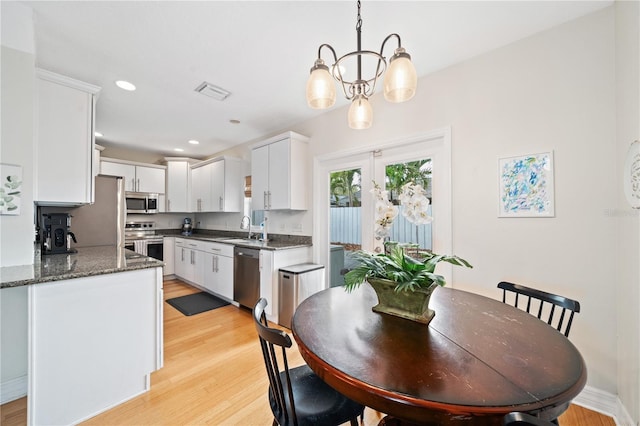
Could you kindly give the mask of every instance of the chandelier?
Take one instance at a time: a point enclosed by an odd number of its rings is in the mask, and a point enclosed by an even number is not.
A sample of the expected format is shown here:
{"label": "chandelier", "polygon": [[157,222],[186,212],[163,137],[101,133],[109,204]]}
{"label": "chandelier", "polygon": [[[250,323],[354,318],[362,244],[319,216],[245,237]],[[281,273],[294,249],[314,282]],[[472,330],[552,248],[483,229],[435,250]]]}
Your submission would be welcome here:
{"label": "chandelier", "polygon": [[[340,84],[346,99],[352,101],[348,114],[349,126],[354,129],[366,129],[372,125],[373,111],[368,99],[375,91],[377,80],[384,75],[383,88],[384,97],[387,101],[397,103],[407,101],[414,96],[417,85],[417,75],[410,56],[401,45],[400,35],[394,33],[387,36],[382,43],[379,53],[374,51],[362,50],[361,43],[362,20],[361,15],[361,1],[357,0],[357,7],[358,11],[356,23],[357,41],[357,50],[346,54],[338,58],[333,47],[328,44],[322,44],[318,49],[318,56],[310,72],[310,76],[307,82],[306,91],[307,102],[310,107],[316,109],[324,109],[335,105],[336,91],[334,80]],[[392,38],[397,38],[398,45],[389,61],[389,65],[387,70],[387,62],[383,54],[385,44]],[[322,49],[326,47],[332,52],[334,62],[330,71],[321,56]],[[356,76],[352,79],[345,75],[347,61],[356,59]],[[362,77],[363,59],[372,60],[370,67],[376,71],[364,78]]]}

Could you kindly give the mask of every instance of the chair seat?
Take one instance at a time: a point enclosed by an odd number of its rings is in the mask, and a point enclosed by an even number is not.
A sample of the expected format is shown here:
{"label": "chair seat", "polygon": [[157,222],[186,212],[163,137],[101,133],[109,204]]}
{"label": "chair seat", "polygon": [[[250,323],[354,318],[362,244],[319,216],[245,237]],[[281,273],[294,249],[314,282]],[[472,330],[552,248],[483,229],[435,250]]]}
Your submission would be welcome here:
{"label": "chair seat", "polygon": [[[316,375],[307,365],[289,369],[299,426],[314,425],[319,426],[323,425],[334,426],[347,422],[363,414],[363,406],[354,402],[337,392]],[[279,412],[273,394],[269,391],[269,400],[274,417],[280,426],[286,426],[284,414]],[[286,382],[286,374],[282,371],[280,375],[281,381]],[[285,386],[285,400],[288,400],[288,391]],[[292,424],[290,417],[288,424]]]}

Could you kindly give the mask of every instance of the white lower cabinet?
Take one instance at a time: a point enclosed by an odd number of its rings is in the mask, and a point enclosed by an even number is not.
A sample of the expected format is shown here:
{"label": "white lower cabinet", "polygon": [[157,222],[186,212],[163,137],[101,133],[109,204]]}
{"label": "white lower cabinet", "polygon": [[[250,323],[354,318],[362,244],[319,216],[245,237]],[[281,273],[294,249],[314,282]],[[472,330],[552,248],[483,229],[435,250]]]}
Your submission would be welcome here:
{"label": "white lower cabinet", "polygon": [[164,276],[171,275],[175,274],[175,261],[174,263],[175,255],[175,237],[163,237],[163,260],[164,264],[163,273]]}
{"label": "white lower cabinet", "polygon": [[192,240],[176,238],[175,245],[175,258],[174,262],[175,266],[175,275],[191,283],[201,284],[204,279],[204,256],[202,252],[197,250],[198,244]]}
{"label": "white lower cabinet", "polygon": [[179,238],[175,238],[175,275],[188,282],[231,301],[233,297],[233,245]]}
{"label": "white lower cabinet", "polygon": [[226,299],[233,300],[233,285],[234,271],[233,246],[228,244],[206,243],[206,251],[204,252],[205,258],[204,262],[205,266],[204,283],[204,287],[216,294],[222,296]]}

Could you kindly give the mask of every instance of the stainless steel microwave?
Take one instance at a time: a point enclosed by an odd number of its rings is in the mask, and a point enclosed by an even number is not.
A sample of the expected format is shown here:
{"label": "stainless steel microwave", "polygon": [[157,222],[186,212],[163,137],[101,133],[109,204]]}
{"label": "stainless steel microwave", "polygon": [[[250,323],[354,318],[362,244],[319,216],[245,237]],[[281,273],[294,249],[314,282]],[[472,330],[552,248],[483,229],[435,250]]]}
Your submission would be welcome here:
{"label": "stainless steel microwave", "polygon": [[158,213],[159,203],[159,198],[157,193],[128,192],[126,192],[126,201],[127,213],[138,214],[153,214]]}

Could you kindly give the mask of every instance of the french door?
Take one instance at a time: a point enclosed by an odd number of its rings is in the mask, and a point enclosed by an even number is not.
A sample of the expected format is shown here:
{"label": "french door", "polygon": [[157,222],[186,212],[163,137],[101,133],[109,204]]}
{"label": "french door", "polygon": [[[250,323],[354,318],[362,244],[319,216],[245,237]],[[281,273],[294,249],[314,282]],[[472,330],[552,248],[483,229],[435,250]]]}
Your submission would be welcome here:
{"label": "french door", "polygon": [[[394,221],[390,232],[394,241],[413,243],[440,253],[451,253],[450,130],[446,129],[421,136],[377,147],[366,152],[338,153],[316,159],[314,181],[314,260],[326,266],[328,286],[341,285],[343,273],[352,266],[350,257],[353,251],[360,249],[377,252],[384,251],[384,239],[375,236],[374,232],[376,219],[375,204],[371,191],[375,183],[391,192],[392,198],[396,197],[402,182],[397,182],[398,170],[419,169],[423,176],[428,176],[427,193],[432,203],[429,212],[434,219],[431,224],[418,227],[408,222],[399,214]],[[442,264],[437,272],[450,279],[450,268]],[[344,191],[349,184],[353,186],[348,191]],[[339,189],[342,181],[343,189]]]}

